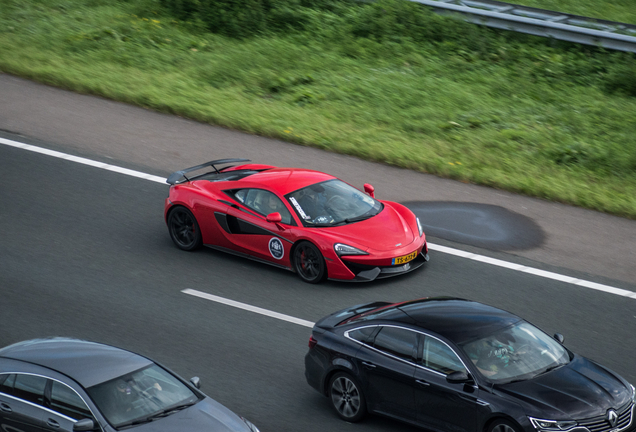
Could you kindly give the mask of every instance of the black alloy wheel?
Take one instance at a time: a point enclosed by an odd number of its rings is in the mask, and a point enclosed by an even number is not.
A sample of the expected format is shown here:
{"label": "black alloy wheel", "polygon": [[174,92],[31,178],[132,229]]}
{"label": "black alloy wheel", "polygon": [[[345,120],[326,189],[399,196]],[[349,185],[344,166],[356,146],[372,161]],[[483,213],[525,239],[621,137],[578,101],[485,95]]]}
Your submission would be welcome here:
{"label": "black alloy wheel", "polygon": [[319,283],[326,277],[326,267],[323,256],[315,245],[307,241],[303,241],[294,249],[293,258],[293,264],[296,271],[302,280],[309,283]]}
{"label": "black alloy wheel", "polygon": [[497,419],[490,424],[487,430],[489,432],[519,432],[520,428],[516,426],[511,422],[507,420],[503,419]]}
{"label": "black alloy wheel", "polygon": [[175,208],[169,213],[168,220],[168,226],[171,237],[176,246],[185,251],[191,251],[199,248],[202,244],[202,238],[199,226],[194,216],[187,208],[179,206]]}
{"label": "black alloy wheel", "polygon": [[345,373],[339,372],[331,378],[329,386],[329,394],[331,402],[340,417],[344,420],[350,422],[359,422],[366,414],[366,402],[363,394],[354,378]]}

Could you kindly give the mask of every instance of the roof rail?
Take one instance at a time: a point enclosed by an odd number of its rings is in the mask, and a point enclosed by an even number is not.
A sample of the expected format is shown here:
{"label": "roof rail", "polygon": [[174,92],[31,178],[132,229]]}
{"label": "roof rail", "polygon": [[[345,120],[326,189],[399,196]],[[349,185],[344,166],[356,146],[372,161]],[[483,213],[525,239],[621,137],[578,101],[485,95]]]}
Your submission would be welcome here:
{"label": "roof rail", "polygon": [[446,15],[462,15],[466,21],[490,27],[557,39],[577,43],[596,46],[614,50],[636,53],[636,25],[609,21],[528,7],[491,0],[408,0],[432,7],[435,12]]}

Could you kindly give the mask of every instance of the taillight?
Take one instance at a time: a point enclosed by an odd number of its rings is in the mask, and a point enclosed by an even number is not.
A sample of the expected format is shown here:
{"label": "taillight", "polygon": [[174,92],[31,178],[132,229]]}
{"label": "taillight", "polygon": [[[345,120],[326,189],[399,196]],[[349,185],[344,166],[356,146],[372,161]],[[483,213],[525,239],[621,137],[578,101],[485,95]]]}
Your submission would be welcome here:
{"label": "taillight", "polygon": [[317,343],[317,341],[312,335],[309,339],[308,345],[310,349],[314,348]]}

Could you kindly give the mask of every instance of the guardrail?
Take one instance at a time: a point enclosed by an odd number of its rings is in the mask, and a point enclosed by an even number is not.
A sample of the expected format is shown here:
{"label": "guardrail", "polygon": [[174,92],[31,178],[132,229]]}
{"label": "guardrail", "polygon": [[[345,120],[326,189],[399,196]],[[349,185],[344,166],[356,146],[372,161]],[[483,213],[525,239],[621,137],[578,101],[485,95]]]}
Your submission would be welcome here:
{"label": "guardrail", "polygon": [[441,14],[462,15],[467,21],[495,28],[508,30],[572,42],[603,47],[609,49],[636,53],[636,25],[608,21],[539,9],[490,0],[408,0],[432,7],[434,11]]}

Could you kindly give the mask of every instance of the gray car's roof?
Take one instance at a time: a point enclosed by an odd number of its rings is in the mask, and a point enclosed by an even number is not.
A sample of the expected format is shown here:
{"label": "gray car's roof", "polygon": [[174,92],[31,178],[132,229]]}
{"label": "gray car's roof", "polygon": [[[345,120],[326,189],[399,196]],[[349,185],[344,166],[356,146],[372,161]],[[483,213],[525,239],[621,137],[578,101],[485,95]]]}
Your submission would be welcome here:
{"label": "gray car's roof", "polygon": [[152,364],[149,359],[125,350],[103,344],[68,338],[50,338],[48,339],[37,339],[20,342],[0,349],[0,357],[4,357],[27,362],[45,367],[66,375],[72,378],[84,387],[87,388],[99,383],[107,381]]}

